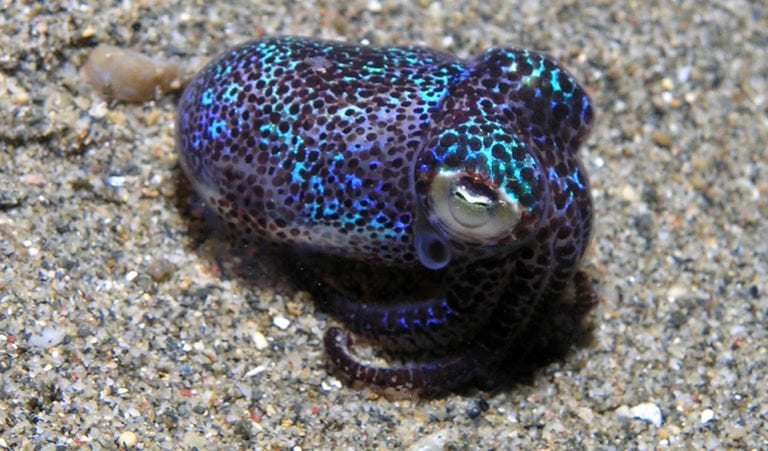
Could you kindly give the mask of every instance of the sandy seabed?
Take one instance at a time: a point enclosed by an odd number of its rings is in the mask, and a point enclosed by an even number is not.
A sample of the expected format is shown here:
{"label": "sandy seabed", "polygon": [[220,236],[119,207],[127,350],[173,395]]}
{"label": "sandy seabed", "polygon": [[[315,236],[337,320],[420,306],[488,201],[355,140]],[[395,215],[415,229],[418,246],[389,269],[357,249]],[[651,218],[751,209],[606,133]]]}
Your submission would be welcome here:
{"label": "sandy seabed", "polygon": [[[419,1],[283,2],[89,2],[1,2],[0,13],[0,449],[131,448],[151,449],[262,448],[299,449],[493,449],[520,448],[589,449],[710,448],[766,449],[768,424],[768,157],[768,10],[759,2],[655,2]],[[343,384],[329,372],[320,340],[329,318],[316,312],[310,297],[267,266],[244,278],[234,273],[218,242],[190,221],[174,146],[175,93],[142,104],[107,101],[84,86],[77,72],[95,45],[109,44],[180,61],[193,69],[232,44],[270,34],[290,34],[377,44],[419,44],[469,57],[491,46],[527,47],[552,53],[588,88],[598,111],[598,123],[581,155],[591,179],[597,225],[584,268],[599,282],[592,343],[537,371],[530,380],[499,393],[471,392],[428,399]]]}

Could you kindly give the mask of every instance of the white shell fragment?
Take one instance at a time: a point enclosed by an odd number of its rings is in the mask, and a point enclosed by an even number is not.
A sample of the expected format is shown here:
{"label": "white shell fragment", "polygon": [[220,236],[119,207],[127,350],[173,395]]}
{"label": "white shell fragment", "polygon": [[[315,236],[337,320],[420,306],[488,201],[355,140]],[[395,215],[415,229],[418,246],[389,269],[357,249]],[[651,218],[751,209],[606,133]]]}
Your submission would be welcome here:
{"label": "white shell fragment", "polygon": [[30,336],[29,343],[34,346],[47,349],[56,346],[62,342],[66,335],[66,329],[54,326],[47,326],[42,330],[40,334],[34,334]]}

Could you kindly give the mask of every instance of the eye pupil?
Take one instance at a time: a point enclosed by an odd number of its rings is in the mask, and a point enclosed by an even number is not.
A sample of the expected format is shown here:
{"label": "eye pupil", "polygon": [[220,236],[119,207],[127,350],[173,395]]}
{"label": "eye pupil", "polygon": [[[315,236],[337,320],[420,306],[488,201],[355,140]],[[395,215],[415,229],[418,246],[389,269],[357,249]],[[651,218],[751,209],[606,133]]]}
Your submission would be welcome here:
{"label": "eye pupil", "polygon": [[476,206],[488,208],[493,205],[497,197],[494,191],[486,184],[471,177],[464,177],[456,183],[455,189],[453,194],[461,200]]}

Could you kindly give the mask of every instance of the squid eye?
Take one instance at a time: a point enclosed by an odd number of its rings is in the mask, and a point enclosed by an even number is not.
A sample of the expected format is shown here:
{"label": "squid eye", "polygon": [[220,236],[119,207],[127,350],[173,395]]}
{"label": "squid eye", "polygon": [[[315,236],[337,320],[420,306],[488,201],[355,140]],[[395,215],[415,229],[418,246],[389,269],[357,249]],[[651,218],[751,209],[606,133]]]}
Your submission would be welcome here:
{"label": "squid eye", "polygon": [[451,192],[448,198],[448,207],[452,217],[462,226],[470,228],[480,227],[488,223],[491,219],[491,214],[496,201],[495,193],[491,191],[488,187],[468,177],[464,177],[457,180],[451,187]]}
{"label": "squid eye", "polygon": [[499,238],[513,230],[520,219],[521,211],[520,205],[482,179],[461,172],[454,171],[438,173],[433,180],[429,192],[430,201],[435,214],[447,232],[460,238],[472,241],[483,241]]}

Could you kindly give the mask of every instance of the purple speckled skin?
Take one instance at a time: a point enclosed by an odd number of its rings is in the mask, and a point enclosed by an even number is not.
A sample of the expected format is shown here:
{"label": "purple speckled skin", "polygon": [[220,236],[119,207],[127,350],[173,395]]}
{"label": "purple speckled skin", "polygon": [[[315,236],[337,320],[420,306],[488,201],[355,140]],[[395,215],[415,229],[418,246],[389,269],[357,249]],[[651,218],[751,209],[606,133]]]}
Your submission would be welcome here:
{"label": "purple speckled skin", "polygon": [[[496,379],[501,368],[518,358],[522,333],[530,328],[538,306],[570,297],[580,304],[574,322],[590,309],[594,298],[588,279],[577,269],[590,236],[592,209],[587,178],[576,156],[593,122],[593,111],[586,93],[566,71],[547,55],[519,49],[492,49],[469,61],[417,47],[371,47],[288,37],[252,41],[224,52],[189,83],[178,106],[177,142],[183,168],[198,192],[243,244],[268,242],[279,246],[303,264],[303,275],[321,305],[349,328],[394,353],[428,355],[402,367],[378,367],[362,363],[349,353],[349,334],[332,327],[324,339],[330,359],[351,378],[380,385],[446,390],[473,382],[486,385]],[[372,274],[385,273],[404,296],[377,300],[359,299],[325,280],[315,265],[323,258]]]}

